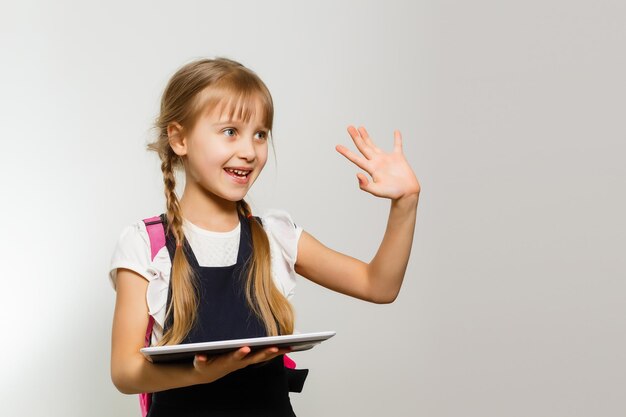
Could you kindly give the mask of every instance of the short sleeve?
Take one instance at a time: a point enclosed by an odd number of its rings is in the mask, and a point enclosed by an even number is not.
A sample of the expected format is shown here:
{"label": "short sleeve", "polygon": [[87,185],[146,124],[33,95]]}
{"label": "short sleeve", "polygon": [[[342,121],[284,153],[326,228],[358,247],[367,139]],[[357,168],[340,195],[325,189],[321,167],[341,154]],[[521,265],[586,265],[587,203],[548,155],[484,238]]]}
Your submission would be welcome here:
{"label": "short sleeve", "polygon": [[149,313],[155,320],[152,336],[153,345],[160,339],[163,330],[171,268],[171,262],[166,246],[162,247],[156,254],[153,260],[151,257],[150,240],[145,225],[141,220],[127,227],[122,231],[111,259],[109,274],[110,284],[116,289],[116,277],[118,268],[124,268],[134,271],[149,281],[146,296]]}
{"label": "short sleeve", "polygon": [[296,283],[296,278],[295,265],[297,258],[297,252],[298,242],[303,229],[295,224],[291,217],[287,212],[280,210],[269,210],[261,217],[263,226],[268,236],[270,243],[271,261],[274,281],[285,297],[289,299],[293,296]]}
{"label": "short sleeve", "polygon": [[117,268],[125,268],[133,271],[144,277],[149,281],[151,280],[153,275],[150,271],[151,257],[149,240],[144,223],[140,221],[124,228],[119,238],[111,259],[109,275],[110,282],[114,289],[116,288],[116,282]]}

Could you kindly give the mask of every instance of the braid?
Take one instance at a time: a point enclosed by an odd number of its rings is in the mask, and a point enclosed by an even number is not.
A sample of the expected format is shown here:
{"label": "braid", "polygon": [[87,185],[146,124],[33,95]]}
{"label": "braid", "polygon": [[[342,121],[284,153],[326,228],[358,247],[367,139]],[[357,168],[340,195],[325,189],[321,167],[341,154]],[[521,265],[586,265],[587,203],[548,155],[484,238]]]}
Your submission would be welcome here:
{"label": "braid", "polygon": [[182,216],[179,201],[175,191],[176,181],[173,164],[173,160],[176,156],[170,151],[163,160],[161,166],[165,188],[165,192],[168,224],[168,231],[172,231],[176,239],[177,247],[182,245],[184,234],[182,231]]}
{"label": "braid", "polygon": [[243,199],[237,202],[237,208],[239,213],[245,217],[250,217],[251,215],[251,209],[249,205]]}
{"label": "braid", "polygon": [[173,324],[165,333],[159,345],[177,344],[182,341],[192,328],[197,318],[197,312],[198,298],[196,282],[194,275],[183,248],[184,234],[182,227],[182,211],[175,190],[174,158],[177,158],[171,150],[162,159],[161,167],[163,174],[167,207],[168,231],[174,234],[177,243],[170,277],[172,293],[171,302],[166,311],[166,317],[173,318]]}
{"label": "braid", "polygon": [[262,321],[265,325],[267,334],[271,336],[292,334],[294,325],[294,314],[290,303],[277,288],[274,283],[271,271],[270,245],[268,237],[263,227],[251,214],[250,206],[243,200],[238,201],[237,208],[240,214],[250,218],[250,224],[253,249],[253,254],[249,262],[249,270],[245,285],[246,298],[249,305],[254,312]]}

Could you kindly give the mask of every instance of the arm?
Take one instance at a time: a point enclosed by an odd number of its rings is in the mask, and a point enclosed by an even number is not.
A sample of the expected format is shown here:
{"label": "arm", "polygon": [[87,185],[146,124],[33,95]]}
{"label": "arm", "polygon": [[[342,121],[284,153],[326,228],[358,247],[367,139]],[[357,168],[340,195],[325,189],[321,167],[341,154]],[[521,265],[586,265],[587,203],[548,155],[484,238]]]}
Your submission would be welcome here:
{"label": "arm", "polygon": [[359,156],[340,145],[335,149],[349,160],[370,174],[372,183],[362,173],[356,174],[361,189],[376,196],[391,199],[391,205],[386,230],[378,251],[369,264],[328,248],[304,231],[298,243],[298,255],[295,268],[297,273],[327,288],[361,299],[378,303],[388,303],[394,301],[399,292],[407,266],[413,239],[419,195],[421,188],[418,181],[403,155],[400,132],[395,132],[394,150],[390,153],[385,153],[374,145],[364,128],[356,129],[349,127],[348,131],[363,157]]}
{"label": "arm", "polygon": [[159,391],[202,383],[212,382],[233,371],[255,363],[268,360],[280,354],[286,353],[286,349],[269,348],[250,354],[250,348],[244,347],[231,353],[207,358],[203,355],[196,355],[193,364],[152,364],[139,351],[143,347],[148,318],[148,310],[145,298],[148,282],[140,275],[130,270],[119,268],[117,274],[116,295],[116,303],[113,321],[111,361],[111,375],[113,383],[120,392],[128,394]]}

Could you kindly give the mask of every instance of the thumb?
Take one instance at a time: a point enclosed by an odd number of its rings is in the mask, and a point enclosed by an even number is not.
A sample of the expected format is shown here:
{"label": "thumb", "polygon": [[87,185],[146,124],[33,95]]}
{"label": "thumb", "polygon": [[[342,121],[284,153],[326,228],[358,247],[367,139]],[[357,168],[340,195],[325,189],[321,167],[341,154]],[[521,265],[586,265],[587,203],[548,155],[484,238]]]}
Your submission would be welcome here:
{"label": "thumb", "polygon": [[362,189],[368,185],[369,183],[368,179],[361,173],[357,173],[356,175],[359,183],[359,187]]}
{"label": "thumb", "polygon": [[360,189],[371,194],[375,196],[379,196],[380,192],[379,187],[380,186],[371,181],[368,180],[367,176],[361,173],[357,173],[357,178],[359,182],[359,185]]}
{"label": "thumb", "polygon": [[361,173],[357,173],[357,178],[359,182],[359,186],[362,190],[370,193],[372,192],[371,188],[373,184],[371,183],[365,175]]}

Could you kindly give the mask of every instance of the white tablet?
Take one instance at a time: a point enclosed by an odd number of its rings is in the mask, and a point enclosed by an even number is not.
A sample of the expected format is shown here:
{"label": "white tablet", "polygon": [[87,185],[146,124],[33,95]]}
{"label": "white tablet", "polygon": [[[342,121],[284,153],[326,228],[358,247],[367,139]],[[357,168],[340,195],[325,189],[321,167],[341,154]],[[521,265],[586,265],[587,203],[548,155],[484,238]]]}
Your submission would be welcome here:
{"label": "white tablet", "polygon": [[334,336],[337,332],[331,331],[326,332],[308,333],[304,333],[292,335],[263,337],[218,341],[150,347],[140,349],[141,353],[150,361],[154,363],[167,362],[192,361],[195,355],[200,353],[208,355],[220,354],[233,351],[245,346],[251,347],[252,351],[270,347],[291,347],[293,351],[299,351],[311,349],[316,345]]}

